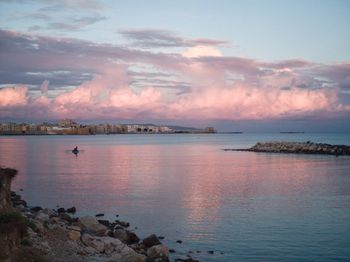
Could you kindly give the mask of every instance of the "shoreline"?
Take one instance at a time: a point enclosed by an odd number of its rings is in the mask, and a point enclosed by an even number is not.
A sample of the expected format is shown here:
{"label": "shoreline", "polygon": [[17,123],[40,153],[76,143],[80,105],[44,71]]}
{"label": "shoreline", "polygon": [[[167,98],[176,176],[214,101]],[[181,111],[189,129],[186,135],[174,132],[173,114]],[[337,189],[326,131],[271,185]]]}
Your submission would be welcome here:
{"label": "shoreline", "polygon": [[[193,262],[197,261],[190,254],[184,255],[169,248],[161,242],[165,237],[152,234],[141,240],[131,228],[129,222],[119,220],[111,221],[103,219],[104,213],[78,217],[74,214],[78,211],[74,206],[66,209],[62,207],[55,209],[45,208],[38,206],[30,206],[19,194],[10,190],[11,182],[17,171],[13,169],[0,167],[0,178],[2,185],[0,189],[0,208],[5,207],[0,213],[0,245],[6,247],[0,254],[0,261],[36,261],[90,261],[151,262],[166,262],[173,257],[174,261],[180,261]],[[181,240],[175,242],[182,244]],[[13,240],[10,236],[16,236]]]}

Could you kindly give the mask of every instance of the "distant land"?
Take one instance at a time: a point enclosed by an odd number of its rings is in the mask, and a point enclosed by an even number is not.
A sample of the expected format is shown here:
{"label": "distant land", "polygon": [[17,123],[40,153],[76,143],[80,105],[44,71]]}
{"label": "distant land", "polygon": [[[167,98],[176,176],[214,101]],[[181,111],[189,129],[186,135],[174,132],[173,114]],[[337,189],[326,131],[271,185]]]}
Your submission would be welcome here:
{"label": "distant land", "polygon": [[200,129],[192,127],[174,126],[147,124],[111,124],[107,123],[99,124],[80,124],[70,119],[64,119],[54,123],[45,122],[40,124],[16,123],[12,122],[0,123],[0,135],[84,135],[107,134],[159,134],[194,133],[216,133],[216,130],[212,127],[207,127],[204,129]]}

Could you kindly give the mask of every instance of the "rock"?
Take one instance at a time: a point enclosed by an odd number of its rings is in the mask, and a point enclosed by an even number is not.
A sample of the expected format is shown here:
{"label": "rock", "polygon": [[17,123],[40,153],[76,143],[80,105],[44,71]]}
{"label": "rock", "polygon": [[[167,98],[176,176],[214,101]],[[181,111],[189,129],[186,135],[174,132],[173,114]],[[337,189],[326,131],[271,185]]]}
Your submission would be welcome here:
{"label": "rock", "polygon": [[126,228],[130,226],[130,223],[124,221],[116,220],[116,223],[120,225],[121,226]]}
{"label": "rock", "polygon": [[65,213],[66,212],[64,208],[62,207],[60,208],[58,208],[57,211],[59,213]]}
{"label": "rock", "polygon": [[36,214],[35,219],[42,221],[40,222],[48,222],[50,218],[49,219],[49,215],[44,213],[43,211],[40,211]]}
{"label": "rock", "polygon": [[111,223],[107,220],[99,220],[101,219],[97,220],[99,223],[109,228],[113,228],[112,227]]}
{"label": "rock", "polygon": [[206,253],[210,254],[214,254],[214,251],[211,250]]}
{"label": "rock", "polygon": [[66,227],[68,230],[72,230],[80,232],[81,230],[82,229],[78,226],[68,226]]}
{"label": "rock", "polygon": [[81,231],[71,230],[68,232],[68,237],[69,239],[74,241],[79,240],[81,235],[80,232]]}
{"label": "rock", "polygon": [[36,228],[38,228],[35,230],[39,233],[43,233],[45,229],[44,228],[43,224],[39,221],[37,220],[33,220],[32,222],[34,223]]}
{"label": "rock", "polygon": [[36,206],[29,209],[33,212],[37,212],[43,209],[41,208],[43,207],[37,206]]}
{"label": "rock", "polygon": [[95,238],[89,234],[83,234],[81,238],[81,240],[86,246],[94,248],[97,251],[101,253],[104,251],[104,244],[100,238]]}
{"label": "rock", "polygon": [[104,215],[104,213],[99,213],[94,216],[99,217],[105,216]]}
{"label": "rock", "polygon": [[99,223],[94,217],[90,216],[83,216],[85,217],[81,217],[78,219],[78,223],[81,228],[86,230],[87,232],[100,236],[102,236],[106,234],[108,229],[107,227]]}
{"label": "rock", "polygon": [[74,221],[73,220],[71,216],[65,213],[59,213],[59,218],[60,218],[65,221],[70,222]]}
{"label": "rock", "polygon": [[74,206],[70,208],[69,207],[66,211],[68,212],[66,213],[70,213],[74,214],[76,212],[76,208]]}
{"label": "rock", "polygon": [[175,253],[177,252],[173,249],[169,249],[169,253]]}
{"label": "rock", "polygon": [[184,242],[181,240],[178,240],[175,242],[180,244]]}
{"label": "rock", "polygon": [[123,248],[116,251],[112,253],[110,257],[112,259],[109,261],[128,262],[146,262],[146,257],[143,255],[139,254],[132,249],[125,245]]}
{"label": "rock", "polygon": [[139,242],[139,239],[137,235],[133,232],[123,229],[116,229],[113,233],[113,237],[114,237],[125,243],[131,245],[129,244],[134,244]]}
{"label": "rock", "polygon": [[169,253],[168,248],[163,245],[157,245],[150,247],[147,251],[148,258],[150,261],[165,262],[169,261]]}
{"label": "rock", "polygon": [[57,212],[55,210],[47,208],[45,208],[41,211],[45,214],[46,214],[50,217],[57,216]]}
{"label": "rock", "polygon": [[163,236],[158,236],[158,239],[162,240],[166,238]]}
{"label": "rock", "polygon": [[161,243],[157,237],[157,236],[153,234],[147,237],[148,238],[143,239],[142,244],[146,247],[148,248],[156,245],[160,245]]}

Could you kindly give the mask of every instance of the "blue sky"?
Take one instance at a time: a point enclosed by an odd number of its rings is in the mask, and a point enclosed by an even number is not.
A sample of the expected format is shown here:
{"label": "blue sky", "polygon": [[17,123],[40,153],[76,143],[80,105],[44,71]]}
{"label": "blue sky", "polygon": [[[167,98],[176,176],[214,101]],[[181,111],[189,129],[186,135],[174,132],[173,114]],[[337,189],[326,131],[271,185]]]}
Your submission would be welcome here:
{"label": "blue sky", "polygon": [[38,30],[39,33],[51,35],[55,34],[86,39],[93,41],[115,43],[121,41],[116,32],[123,29],[141,28],[160,29],[170,30],[184,37],[202,37],[225,40],[230,42],[229,46],[223,48],[224,54],[242,56],[265,60],[281,60],[299,58],[320,62],[348,61],[350,57],[348,44],[350,40],[349,28],[350,22],[350,2],[346,0],[337,0],[281,1],[273,0],[261,1],[257,0],[231,1],[226,0],[216,1],[181,0],[177,1],[147,1],[133,0],[129,1],[102,1],[97,4],[101,7],[80,9],[73,5],[63,10],[53,11],[39,10],[50,5],[50,1],[1,1],[0,22],[4,28],[25,31],[35,25],[42,26],[47,21],[33,18],[16,19],[20,14],[37,13],[45,14],[63,21],[73,17],[99,15],[105,19],[89,27],[73,32],[63,30]]}
{"label": "blue sky", "polygon": [[228,128],[239,121],[249,124],[276,121],[274,126],[297,123],[318,122],[324,124],[326,130],[333,124],[340,130],[350,118],[350,0],[306,1],[247,0],[243,1],[184,1],[145,1],[61,0],[0,0],[0,119],[42,120],[69,117],[84,121],[106,120],[115,121],[149,121],[181,124],[196,123],[200,125],[217,125]]}

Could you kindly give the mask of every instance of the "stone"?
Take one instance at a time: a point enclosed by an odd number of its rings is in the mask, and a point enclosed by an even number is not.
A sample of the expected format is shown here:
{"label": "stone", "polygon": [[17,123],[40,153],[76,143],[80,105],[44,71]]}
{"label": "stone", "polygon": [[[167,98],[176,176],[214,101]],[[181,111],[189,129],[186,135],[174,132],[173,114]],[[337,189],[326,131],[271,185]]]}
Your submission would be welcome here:
{"label": "stone", "polygon": [[43,209],[41,208],[43,207],[37,206],[36,206],[29,209],[33,212],[37,212]]}
{"label": "stone", "polygon": [[89,234],[83,234],[81,238],[81,240],[86,246],[94,248],[97,251],[101,253],[104,252],[104,248],[105,244],[103,242],[100,238],[95,238]]}
{"label": "stone", "polygon": [[72,230],[80,232],[81,230],[82,229],[78,226],[68,226],[66,227],[68,230]]}
{"label": "stone", "polygon": [[55,210],[47,208],[45,208],[41,211],[45,214],[46,214],[50,217],[57,216],[57,212]]}
{"label": "stone", "polygon": [[43,222],[48,222],[50,218],[49,219],[49,215],[44,213],[43,211],[39,211],[35,216],[35,219],[39,220]]}
{"label": "stone", "polygon": [[83,216],[85,217],[81,217],[78,219],[78,223],[81,228],[84,229],[90,233],[100,236],[106,235],[108,228],[105,226],[99,223],[94,217],[90,216]]}
{"label": "stone", "polygon": [[142,242],[144,246],[148,248],[153,246],[161,244],[161,243],[157,237],[157,236],[153,234],[144,239],[143,240]]}
{"label": "stone", "polygon": [[135,233],[124,229],[118,228],[116,229],[115,229],[113,233],[113,237],[114,237],[125,243],[131,245],[129,244],[134,244],[139,242],[139,238],[138,237]]}
{"label": "stone", "polygon": [[70,222],[72,222],[73,221],[71,216],[65,213],[59,213],[59,218],[60,218],[65,221]]}
{"label": "stone", "polygon": [[74,241],[79,240],[81,236],[80,231],[72,230],[71,229],[68,233],[68,237],[69,239]]}
{"label": "stone", "polygon": [[109,261],[128,262],[144,262],[148,261],[144,255],[139,254],[132,249],[127,246],[125,246],[122,250],[113,252],[110,257],[112,259]]}
{"label": "stone", "polygon": [[126,228],[130,226],[130,223],[128,222],[117,220],[116,219],[116,223],[120,225],[121,226]]}
{"label": "stone", "polygon": [[74,214],[76,212],[76,208],[74,206],[70,208],[69,207],[66,211],[68,212],[66,213],[70,213]]}
{"label": "stone", "polygon": [[94,216],[99,217],[105,216],[104,215],[104,213],[99,213]]}
{"label": "stone", "polygon": [[57,211],[59,213],[65,213],[66,212],[64,208],[62,207],[60,208],[58,208]]}
{"label": "stone", "polygon": [[169,250],[163,245],[156,245],[151,247],[147,250],[147,254],[148,258],[150,261],[165,262],[169,261]]}
{"label": "stone", "polygon": [[181,240],[178,240],[175,242],[180,244],[184,242]]}

